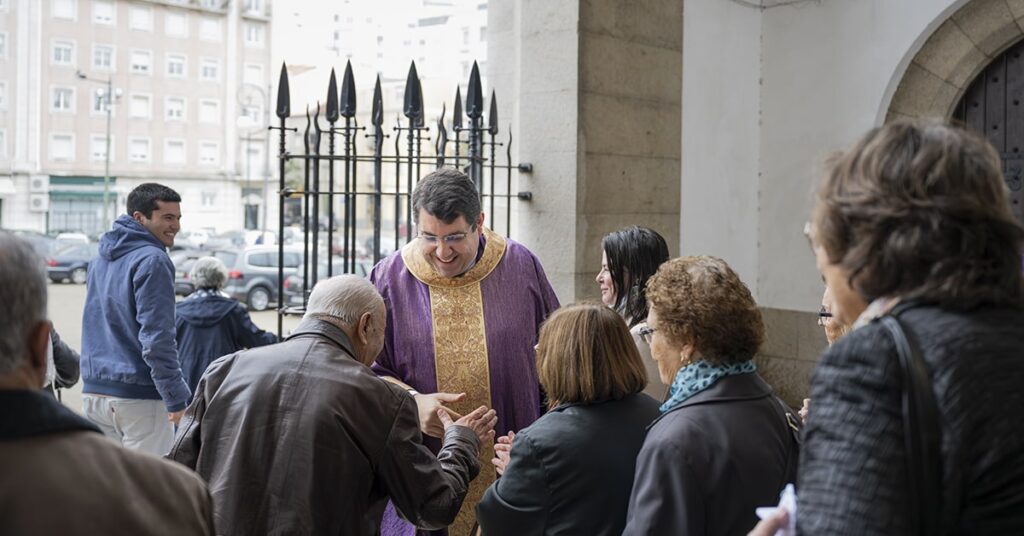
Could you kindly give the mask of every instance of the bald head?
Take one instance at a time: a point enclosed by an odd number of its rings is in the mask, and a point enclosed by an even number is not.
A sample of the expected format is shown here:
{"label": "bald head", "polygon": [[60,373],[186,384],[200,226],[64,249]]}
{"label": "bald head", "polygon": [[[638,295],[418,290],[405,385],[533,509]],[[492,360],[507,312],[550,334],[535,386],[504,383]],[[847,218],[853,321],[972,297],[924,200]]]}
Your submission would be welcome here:
{"label": "bald head", "polygon": [[378,318],[383,318],[385,310],[384,302],[374,286],[367,279],[351,274],[343,274],[321,281],[315,285],[308,300],[305,317],[324,316],[332,317],[349,327],[354,327],[364,313],[368,313]]}

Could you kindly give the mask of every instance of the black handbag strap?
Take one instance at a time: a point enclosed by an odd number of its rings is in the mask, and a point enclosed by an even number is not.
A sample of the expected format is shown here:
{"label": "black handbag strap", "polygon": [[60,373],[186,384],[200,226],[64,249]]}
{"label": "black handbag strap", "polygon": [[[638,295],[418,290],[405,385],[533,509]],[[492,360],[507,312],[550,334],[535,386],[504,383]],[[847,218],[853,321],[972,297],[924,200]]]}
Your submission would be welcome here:
{"label": "black handbag strap", "polygon": [[910,534],[927,535],[938,535],[942,533],[941,512],[943,503],[939,413],[933,390],[929,372],[916,344],[911,340],[896,316],[889,314],[878,319],[893,338],[898,355],[901,377],[903,427],[908,478],[908,497],[910,509]]}

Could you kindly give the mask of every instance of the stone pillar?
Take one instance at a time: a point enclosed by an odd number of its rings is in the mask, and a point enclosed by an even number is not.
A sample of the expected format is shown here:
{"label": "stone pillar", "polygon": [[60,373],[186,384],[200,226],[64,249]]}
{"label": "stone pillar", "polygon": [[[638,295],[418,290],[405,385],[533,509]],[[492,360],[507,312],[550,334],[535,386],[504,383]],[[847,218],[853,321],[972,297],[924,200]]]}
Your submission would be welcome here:
{"label": "stone pillar", "polygon": [[500,92],[501,117],[511,117],[519,161],[533,163],[534,173],[520,176],[519,189],[533,191],[534,201],[520,205],[512,234],[538,254],[562,303],[598,298],[595,278],[601,259],[600,239],[604,234],[631,225],[645,225],[663,234],[673,255],[678,254],[679,234],[682,70],[682,3],[677,0],[646,0],[630,3],[597,1],[519,0],[489,4],[488,78]]}

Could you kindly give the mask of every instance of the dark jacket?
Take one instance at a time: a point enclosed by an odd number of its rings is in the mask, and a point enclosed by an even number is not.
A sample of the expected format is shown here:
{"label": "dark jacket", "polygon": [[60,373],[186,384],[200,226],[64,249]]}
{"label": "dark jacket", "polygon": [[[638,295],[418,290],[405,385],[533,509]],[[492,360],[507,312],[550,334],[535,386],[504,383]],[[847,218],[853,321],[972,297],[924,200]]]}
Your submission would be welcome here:
{"label": "dark jacket", "polygon": [[187,298],[177,303],[175,313],[176,337],[182,372],[190,390],[194,393],[203,373],[211,362],[219,357],[245,349],[268,345],[277,342],[277,336],[254,325],[244,305],[235,300],[208,289],[199,289]]}
{"label": "dark jacket", "polygon": [[83,392],[132,399],[163,400],[169,412],[181,411],[187,404],[191,393],[182,375],[177,355],[174,327],[174,269],[162,243],[148,230],[129,216],[123,214],[113,223],[113,229],[101,237],[98,257],[89,264],[86,299],[83,313],[82,354]]}
{"label": "dark jacket", "polygon": [[95,426],[71,411],[44,392],[0,390],[0,469],[4,485],[0,485],[0,532],[6,535],[58,534],[63,535],[213,535],[212,504],[205,485],[197,475],[177,465],[150,455],[126,449],[102,435]]}
{"label": "dark jacket", "polygon": [[[795,436],[789,425],[781,402],[774,396],[770,387],[756,373],[725,376],[663,415],[652,424],[638,458],[625,535],[683,534],[688,535],[745,535],[757,522],[755,507],[777,504],[784,485],[795,481],[799,450]],[[788,419],[795,423],[797,418],[791,414]]]}
{"label": "dark jacket", "polygon": [[[954,312],[931,306],[919,306],[897,314],[909,338],[915,341],[930,372],[940,415],[943,506],[941,524],[949,534],[1024,534],[1024,332],[1024,310],[986,306],[969,312]],[[902,422],[900,370],[892,337],[877,322],[864,326],[841,339],[824,354],[812,378],[810,407],[799,474],[797,529],[801,534],[907,534],[909,505]]]}
{"label": "dark jacket", "polygon": [[184,417],[169,457],[193,469],[209,483],[213,495],[218,534],[273,534],[376,535],[388,497],[405,517],[421,527],[435,529],[448,525],[459,511],[471,479],[479,473],[478,440],[470,429],[458,425],[447,429],[441,451],[436,457],[422,445],[415,400],[404,390],[375,376],[368,367],[356,361],[348,338],[341,329],[320,320],[304,320],[285,342],[221,357],[209,366]]}
{"label": "dark jacket", "polygon": [[574,404],[558,406],[515,436],[510,462],[503,476],[490,487],[477,507],[477,519],[486,536],[519,536],[549,534],[570,534],[619,536],[624,526],[637,455],[643,443],[647,425],[658,415],[658,403],[645,394],[635,394],[620,400],[584,405]]}

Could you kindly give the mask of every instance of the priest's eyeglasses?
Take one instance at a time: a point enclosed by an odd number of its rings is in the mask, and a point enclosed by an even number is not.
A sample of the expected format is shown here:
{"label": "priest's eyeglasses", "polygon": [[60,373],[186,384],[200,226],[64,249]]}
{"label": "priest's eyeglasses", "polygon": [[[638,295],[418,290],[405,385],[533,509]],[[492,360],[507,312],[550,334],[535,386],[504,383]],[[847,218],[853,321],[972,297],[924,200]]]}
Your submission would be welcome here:
{"label": "priest's eyeglasses", "polygon": [[453,245],[461,243],[467,236],[467,233],[456,233],[440,237],[432,235],[421,234],[418,237],[429,244],[436,245],[439,241],[443,240],[446,245]]}

